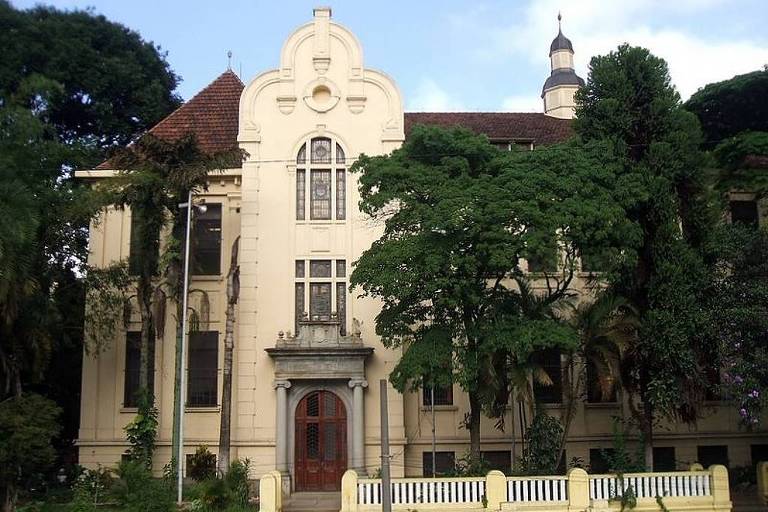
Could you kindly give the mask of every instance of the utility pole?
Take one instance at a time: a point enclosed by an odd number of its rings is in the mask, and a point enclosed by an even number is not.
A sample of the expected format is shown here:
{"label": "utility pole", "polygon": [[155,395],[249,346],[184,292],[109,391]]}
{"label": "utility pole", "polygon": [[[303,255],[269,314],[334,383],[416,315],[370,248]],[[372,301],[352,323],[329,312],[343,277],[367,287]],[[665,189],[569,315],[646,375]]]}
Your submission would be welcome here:
{"label": "utility pole", "polygon": [[432,478],[436,478],[436,428],[435,421],[436,417],[435,413],[434,390],[435,386],[433,381],[431,388],[431,404],[432,426]]}
{"label": "utility pole", "polygon": [[381,493],[382,503],[382,512],[391,512],[391,488],[390,465],[389,442],[388,419],[387,383],[386,379],[380,379],[380,397],[381,435],[381,463],[382,485]]}
{"label": "utility pole", "polygon": [[186,382],[186,371],[185,367],[186,357],[187,327],[188,289],[189,285],[189,266],[192,208],[192,193],[190,189],[188,193],[186,204],[179,204],[180,209],[186,206],[187,210],[183,278],[182,318],[181,357],[181,369],[179,377],[180,383],[180,389],[179,408],[178,412],[179,418],[177,439],[178,437],[177,468],[177,503],[181,505],[183,497],[183,477],[184,455],[184,438],[183,440]]}

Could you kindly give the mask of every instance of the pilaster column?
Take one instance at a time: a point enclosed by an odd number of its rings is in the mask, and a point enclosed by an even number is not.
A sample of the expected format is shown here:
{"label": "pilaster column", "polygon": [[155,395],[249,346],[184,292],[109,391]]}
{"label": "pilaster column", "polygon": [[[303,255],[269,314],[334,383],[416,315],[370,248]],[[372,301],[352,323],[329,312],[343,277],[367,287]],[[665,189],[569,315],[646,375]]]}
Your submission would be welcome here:
{"label": "pilaster column", "polygon": [[369,385],[365,379],[357,378],[359,379],[351,379],[348,384],[353,390],[352,437],[352,468],[359,473],[364,473],[365,469],[364,440],[365,436],[364,427],[364,388]]}
{"label": "pilaster column", "polygon": [[282,473],[287,474],[289,469],[288,452],[288,390],[291,386],[290,380],[275,380],[274,384],[277,394],[276,429],[276,469]]}

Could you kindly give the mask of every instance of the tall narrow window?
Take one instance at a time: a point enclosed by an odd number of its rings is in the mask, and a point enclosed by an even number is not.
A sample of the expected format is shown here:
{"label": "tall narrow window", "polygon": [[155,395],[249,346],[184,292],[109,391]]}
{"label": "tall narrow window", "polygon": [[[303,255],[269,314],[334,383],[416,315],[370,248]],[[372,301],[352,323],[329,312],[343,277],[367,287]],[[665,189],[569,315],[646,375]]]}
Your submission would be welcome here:
{"label": "tall narrow window", "polygon": [[217,405],[218,395],[217,391],[218,377],[218,331],[198,331],[190,334],[189,339],[188,374],[187,405],[191,407],[209,407]]}
{"label": "tall narrow window", "polygon": [[328,170],[312,170],[310,176],[310,218],[313,220],[331,220],[331,172]]}
{"label": "tall narrow window", "polygon": [[346,290],[345,283],[341,282],[336,282],[336,309],[338,317],[340,324],[340,333],[342,336],[346,335]]}
{"label": "tall narrow window", "polygon": [[296,197],[296,220],[305,220],[305,215],[306,203],[305,198],[306,178],[306,174],[304,170],[297,170]]}
{"label": "tall narrow window", "polygon": [[222,204],[206,204],[205,211],[194,211],[194,228],[192,240],[192,251],[191,255],[192,265],[192,275],[219,275],[221,271],[222,216]]}
{"label": "tall narrow window", "polygon": [[305,300],[305,285],[302,281],[302,283],[295,283],[295,331],[297,335],[299,332],[299,322],[303,317],[305,311],[306,313]]}
{"label": "tall narrow window", "polygon": [[434,406],[446,406],[453,405],[453,390],[452,386],[441,386],[437,385],[433,387],[428,385],[423,388],[422,401],[423,406],[430,407],[432,403],[432,393],[434,388]]}
{"label": "tall narrow window", "polygon": [[346,158],[345,153],[341,145],[324,136],[312,139],[302,146],[297,155],[296,162],[298,167],[296,171],[296,219],[302,221],[307,219],[314,220],[346,220]]}
{"label": "tall narrow window", "polygon": [[310,316],[311,320],[315,320],[326,321],[330,319],[331,307],[331,283],[310,283]]}
{"label": "tall narrow window", "polygon": [[534,356],[534,362],[541,368],[551,381],[551,385],[544,384],[535,380],[533,386],[534,396],[537,401],[544,404],[557,404],[562,403],[562,367],[560,351],[557,349],[545,349]]}
{"label": "tall narrow window", "polygon": [[150,263],[154,266],[153,271],[157,271],[156,266],[156,260],[159,255],[159,240],[156,236],[152,241],[148,254],[143,254],[142,250],[146,240],[143,239],[147,236],[142,228],[141,214],[137,211],[131,211],[131,216],[129,256],[128,266],[129,274],[135,276],[140,274],[142,264],[147,263],[144,259],[153,255],[155,262]]}
{"label": "tall narrow window", "polygon": [[345,193],[346,189],[345,182],[345,176],[346,174],[344,170],[336,170],[336,220],[344,220],[346,213],[346,200]]}
{"label": "tall narrow window", "polygon": [[[140,353],[141,333],[136,331],[126,332],[125,369],[123,407],[137,407],[138,403],[138,398],[140,366]],[[154,361],[155,347],[154,336],[150,338],[149,353],[148,385],[150,392],[154,393]]]}

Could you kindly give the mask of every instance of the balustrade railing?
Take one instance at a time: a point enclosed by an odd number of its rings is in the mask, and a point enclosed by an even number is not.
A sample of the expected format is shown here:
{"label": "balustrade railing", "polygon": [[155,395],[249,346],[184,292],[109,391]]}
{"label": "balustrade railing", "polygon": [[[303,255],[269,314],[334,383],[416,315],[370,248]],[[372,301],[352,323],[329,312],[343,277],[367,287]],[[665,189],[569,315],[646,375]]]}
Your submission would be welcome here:
{"label": "balustrade railing", "polygon": [[[424,479],[397,479],[392,481],[391,487],[392,505],[440,504],[475,503],[481,503],[485,494],[485,478],[452,479],[448,478]],[[362,505],[381,505],[381,480],[369,479],[359,479],[357,484],[358,498],[358,503]]]}
{"label": "balustrade railing", "polygon": [[562,477],[511,477],[507,478],[507,502],[547,502],[568,501],[568,497],[567,486],[568,478],[564,476]]}
{"label": "balustrade railing", "polygon": [[607,475],[589,475],[590,499],[603,500],[609,500],[621,497],[630,487],[637,498],[675,497],[688,497],[711,496],[711,474],[705,470],[695,472],[679,472],[644,474]]}

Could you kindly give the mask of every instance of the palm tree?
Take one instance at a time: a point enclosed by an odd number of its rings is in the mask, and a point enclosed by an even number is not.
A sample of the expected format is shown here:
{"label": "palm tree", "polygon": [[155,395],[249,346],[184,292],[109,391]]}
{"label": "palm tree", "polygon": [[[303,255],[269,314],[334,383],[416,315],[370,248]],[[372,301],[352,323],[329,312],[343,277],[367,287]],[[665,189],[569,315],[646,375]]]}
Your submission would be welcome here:
{"label": "palm tree", "polygon": [[[204,190],[208,174],[228,168],[239,166],[243,158],[243,152],[237,148],[209,155],[201,150],[194,134],[187,134],[174,141],[165,140],[147,133],[132,144],[116,151],[111,160],[114,168],[121,169],[117,178],[107,188],[108,203],[120,208],[129,208],[138,221],[133,224],[140,231],[131,238],[139,244],[134,248],[136,277],[136,294],[141,320],[139,394],[148,395],[149,349],[152,336],[162,333],[164,322],[165,287],[177,305],[176,382],[174,394],[174,427],[179,423],[179,414],[181,362],[181,321],[186,312],[181,310],[182,300],[180,238],[184,232],[181,228],[187,218],[178,206],[189,193]],[[172,239],[167,245],[168,250],[161,260],[159,252],[161,234],[169,225]],[[174,429],[174,448],[179,443]],[[154,402],[150,396],[149,407]]]}
{"label": "palm tree", "polygon": [[566,401],[563,438],[561,446],[561,458],[564,451],[566,441],[577,404],[582,402],[588,392],[587,371],[588,366],[593,369],[601,399],[607,399],[621,390],[621,371],[623,357],[635,339],[639,323],[635,310],[627,300],[607,290],[599,291],[594,301],[581,303],[575,307],[569,322],[579,335],[579,347],[567,355],[564,387]]}

